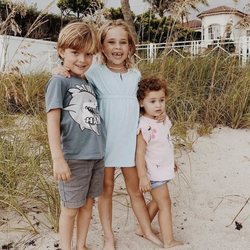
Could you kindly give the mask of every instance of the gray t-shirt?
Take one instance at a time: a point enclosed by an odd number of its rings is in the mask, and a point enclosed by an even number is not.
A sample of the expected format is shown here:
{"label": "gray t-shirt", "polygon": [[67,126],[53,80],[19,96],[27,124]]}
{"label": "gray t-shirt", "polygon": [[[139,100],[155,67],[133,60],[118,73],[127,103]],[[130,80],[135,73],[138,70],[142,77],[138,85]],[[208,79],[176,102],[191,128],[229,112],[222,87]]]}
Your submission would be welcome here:
{"label": "gray t-shirt", "polygon": [[46,113],[53,109],[61,109],[61,123],[60,127],[61,137],[61,144],[65,159],[82,159],[86,160],[95,159],[100,159],[104,157],[104,135],[102,127],[101,120],[98,109],[96,96],[93,89],[92,85],[87,82],[86,81],[75,77],[67,78],[57,75],[50,79],[46,86],[45,100],[46,108]]}

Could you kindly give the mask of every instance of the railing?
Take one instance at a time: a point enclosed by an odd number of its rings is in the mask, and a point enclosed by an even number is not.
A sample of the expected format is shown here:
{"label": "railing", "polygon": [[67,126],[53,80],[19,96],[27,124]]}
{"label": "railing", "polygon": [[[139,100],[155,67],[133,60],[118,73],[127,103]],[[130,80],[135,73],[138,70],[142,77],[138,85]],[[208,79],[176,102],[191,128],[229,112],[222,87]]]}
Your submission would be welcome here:
{"label": "railing", "polygon": [[250,57],[250,37],[241,37],[238,39],[233,41],[231,40],[211,40],[203,41],[205,40],[185,41],[177,42],[161,43],[157,43],[141,44],[137,45],[137,49],[136,53],[137,63],[138,63],[144,60],[151,62],[157,59],[162,58],[162,55],[167,56],[171,54],[175,54],[183,58],[199,56],[207,56],[214,51],[218,50],[219,51],[223,51],[227,57],[233,56],[237,56],[243,65],[245,65],[247,61]]}
{"label": "railing", "polygon": [[[137,64],[143,61],[153,62],[154,60],[161,59],[163,55],[168,56],[175,54],[183,58],[193,57],[200,56],[207,56],[217,50],[225,53],[226,56],[231,57],[237,57],[240,61],[243,66],[245,65],[250,58],[250,37],[241,37],[238,39],[233,41],[231,40],[206,40],[184,41],[178,42],[158,43],[138,44],[136,47],[136,53],[135,55]],[[61,61],[58,59],[56,51],[52,50],[54,51],[49,51],[49,59],[50,67],[52,68]]]}

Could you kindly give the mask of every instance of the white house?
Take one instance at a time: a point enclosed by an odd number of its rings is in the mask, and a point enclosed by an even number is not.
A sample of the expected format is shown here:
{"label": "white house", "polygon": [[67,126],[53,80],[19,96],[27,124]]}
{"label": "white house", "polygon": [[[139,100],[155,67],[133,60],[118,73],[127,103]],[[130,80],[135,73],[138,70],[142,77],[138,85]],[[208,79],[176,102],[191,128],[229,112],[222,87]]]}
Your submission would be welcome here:
{"label": "white house", "polygon": [[205,45],[208,45],[217,40],[227,40],[238,41],[240,37],[250,37],[250,25],[243,25],[248,18],[248,14],[242,12],[234,8],[229,7],[225,6],[220,6],[215,8],[209,9],[198,14],[197,16],[201,21],[201,25],[200,29],[201,33],[201,40],[204,41]]}
{"label": "white house", "polygon": [[244,65],[250,57],[250,15],[231,7],[225,6],[218,6],[218,7],[209,9],[198,14],[197,16],[199,19],[192,20],[186,23],[185,22],[185,26],[201,34],[201,41],[192,41],[192,45],[190,50],[192,54],[198,54],[203,51],[205,51],[207,47],[215,48],[219,48],[230,54],[238,55]]}
{"label": "white house", "polygon": [[56,43],[48,41],[19,37],[3,35],[0,35],[0,71],[13,70],[19,71],[23,73],[27,73],[41,71],[51,71],[52,62],[56,62],[57,58],[55,58]]}

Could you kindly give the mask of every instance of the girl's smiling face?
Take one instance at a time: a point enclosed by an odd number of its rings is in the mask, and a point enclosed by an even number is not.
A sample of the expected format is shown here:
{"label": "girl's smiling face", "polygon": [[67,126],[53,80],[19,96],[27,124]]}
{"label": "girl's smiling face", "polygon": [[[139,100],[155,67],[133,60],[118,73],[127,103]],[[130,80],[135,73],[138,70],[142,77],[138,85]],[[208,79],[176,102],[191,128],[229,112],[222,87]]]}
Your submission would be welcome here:
{"label": "girl's smiling face", "polygon": [[128,57],[130,51],[130,47],[128,39],[128,35],[126,31],[121,27],[117,26],[118,27],[113,27],[109,29],[103,42],[102,48],[102,52],[103,52],[107,60],[107,65],[113,67],[123,67],[125,61]]}

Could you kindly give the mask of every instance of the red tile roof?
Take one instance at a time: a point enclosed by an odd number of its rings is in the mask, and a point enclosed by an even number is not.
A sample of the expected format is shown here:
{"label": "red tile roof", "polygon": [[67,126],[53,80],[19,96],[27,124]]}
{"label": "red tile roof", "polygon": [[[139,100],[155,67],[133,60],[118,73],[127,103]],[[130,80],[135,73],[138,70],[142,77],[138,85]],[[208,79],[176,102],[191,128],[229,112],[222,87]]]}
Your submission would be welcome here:
{"label": "red tile roof", "polygon": [[187,22],[186,22],[183,24],[185,28],[186,27],[192,29],[194,29],[201,28],[202,24],[200,20],[196,19],[192,20],[191,20]]}
{"label": "red tile roof", "polygon": [[232,13],[243,17],[248,14],[246,14],[234,8],[233,8],[226,6],[218,6],[218,7],[206,10],[207,11],[204,11],[197,15],[198,18],[203,18],[201,17],[207,16],[223,14],[230,14]]}

